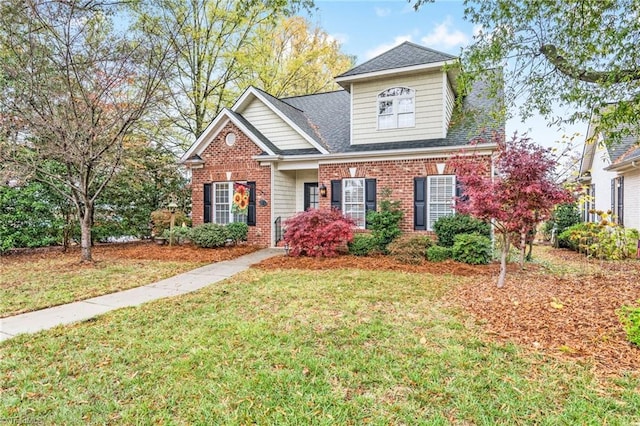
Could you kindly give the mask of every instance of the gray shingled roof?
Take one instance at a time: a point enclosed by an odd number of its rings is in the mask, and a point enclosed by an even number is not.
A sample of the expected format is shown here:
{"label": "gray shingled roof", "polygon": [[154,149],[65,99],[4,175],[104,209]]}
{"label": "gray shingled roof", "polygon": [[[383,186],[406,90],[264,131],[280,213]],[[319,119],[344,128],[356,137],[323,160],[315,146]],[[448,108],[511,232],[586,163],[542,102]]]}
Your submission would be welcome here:
{"label": "gray shingled roof", "polygon": [[404,42],[398,46],[375,57],[363,63],[340,75],[336,78],[346,77],[387,70],[440,62],[457,59],[457,57],[441,52],[437,51],[409,42]]}
{"label": "gray shingled roof", "polygon": [[[622,137],[619,142],[612,145],[607,146],[607,148],[612,164],[615,164],[619,162],[640,158],[640,140],[638,136],[634,135],[627,135]],[[635,149],[632,147],[636,146]]]}
{"label": "gray shingled roof", "polygon": [[286,98],[282,99],[282,101],[304,112],[310,121],[315,124],[317,130],[328,147],[329,152],[339,152],[343,146],[349,146],[350,128],[350,119],[349,115],[350,107],[350,95],[344,90],[331,92]]}

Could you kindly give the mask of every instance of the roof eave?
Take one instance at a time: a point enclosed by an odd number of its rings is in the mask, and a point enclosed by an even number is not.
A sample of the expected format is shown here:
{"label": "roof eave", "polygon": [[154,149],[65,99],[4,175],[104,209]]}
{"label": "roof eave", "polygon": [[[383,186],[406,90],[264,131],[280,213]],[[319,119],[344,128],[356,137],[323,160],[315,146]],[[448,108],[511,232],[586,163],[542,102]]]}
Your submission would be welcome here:
{"label": "roof eave", "polygon": [[365,73],[346,76],[339,76],[335,78],[335,81],[346,90],[349,90],[350,83],[358,81],[394,75],[426,70],[440,69],[446,66],[456,64],[459,62],[456,58],[451,60],[442,61],[399,68],[395,68],[372,72]]}
{"label": "roof eave", "polygon": [[290,155],[272,155],[266,156],[262,155],[254,156],[253,159],[267,162],[282,161],[299,161],[304,160],[331,161],[356,158],[364,160],[382,157],[403,157],[410,156],[415,157],[438,154],[451,154],[464,150],[470,154],[490,155],[497,147],[497,143],[484,143],[482,144],[446,146],[393,150],[361,151],[340,153],[322,154]]}

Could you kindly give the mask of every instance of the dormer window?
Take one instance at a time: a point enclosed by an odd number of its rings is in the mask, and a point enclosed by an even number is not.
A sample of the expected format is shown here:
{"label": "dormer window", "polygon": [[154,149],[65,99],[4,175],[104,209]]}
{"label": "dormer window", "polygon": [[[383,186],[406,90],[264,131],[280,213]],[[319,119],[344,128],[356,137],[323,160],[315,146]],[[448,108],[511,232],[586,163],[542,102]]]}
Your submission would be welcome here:
{"label": "dormer window", "polygon": [[378,130],[401,128],[415,127],[415,90],[404,87],[394,87],[385,90],[379,94],[377,98],[378,104]]}

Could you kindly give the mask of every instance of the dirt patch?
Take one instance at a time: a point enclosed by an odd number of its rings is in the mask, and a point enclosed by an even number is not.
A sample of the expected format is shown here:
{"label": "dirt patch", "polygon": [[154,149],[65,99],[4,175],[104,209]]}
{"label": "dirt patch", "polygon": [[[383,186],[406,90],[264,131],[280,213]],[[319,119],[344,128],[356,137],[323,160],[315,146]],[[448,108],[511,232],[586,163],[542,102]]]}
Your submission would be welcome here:
{"label": "dirt patch", "polygon": [[571,251],[546,248],[546,256],[574,269],[565,273],[552,273],[539,264],[527,264],[527,269],[522,272],[517,264],[510,264],[505,288],[499,289],[495,285],[499,269],[499,264],[472,266],[451,261],[418,265],[405,265],[385,256],[371,257],[339,256],[335,258],[284,257],[269,259],[255,266],[262,269],[306,269],[317,270],[351,268],[370,270],[393,270],[418,273],[447,274],[471,277],[470,283],[455,288],[445,297],[448,302],[461,307],[479,320],[489,334],[500,340],[515,342],[533,351],[540,351],[555,357],[592,361],[598,373],[609,375],[618,375],[625,371],[636,372],[640,370],[640,349],[628,342],[616,312],[624,304],[636,304],[640,297],[640,261],[615,262],[587,261],[584,256]]}
{"label": "dirt patch", "polygon": [[[99,261],[114,259],[127,259],[194,262],[210,263],[228,260],[256,251],[259,247],[248,245],[231,246],[213,249],[200,248],[193,245],[159,245],[149,241],[144,242],[109,244],[99,244],[94,247],[92,253],[94,260]],[[80,259],[80,247],[73,247],[64,253],[60,247],[53,247],[44,249],[20,251],[0,257],[0,262],[7,264],[14,262],[25,262],[54,257],[75,258]]]}

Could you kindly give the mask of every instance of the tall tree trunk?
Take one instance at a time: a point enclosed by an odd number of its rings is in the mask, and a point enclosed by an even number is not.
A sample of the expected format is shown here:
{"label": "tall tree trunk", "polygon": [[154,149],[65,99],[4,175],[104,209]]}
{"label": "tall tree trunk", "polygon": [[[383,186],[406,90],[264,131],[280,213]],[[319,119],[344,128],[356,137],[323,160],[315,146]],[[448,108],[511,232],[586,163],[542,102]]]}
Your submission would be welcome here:
{"label": "tall tree trunk", "polygon": [[509,233],[504,232],[502,235],[502,244],[501,261],[500,272],[497,283],[497,287],[500,288],[504,287],[507,269],[507,259],[510,247]]}
{"label": "tall tree trunk", "polygon": [[81,231],[81,262],[92,262],[92,242],[91,233],[93,214],[93,206],[92,202],[86,202],[84,206],[84,211],[80,221]]}

